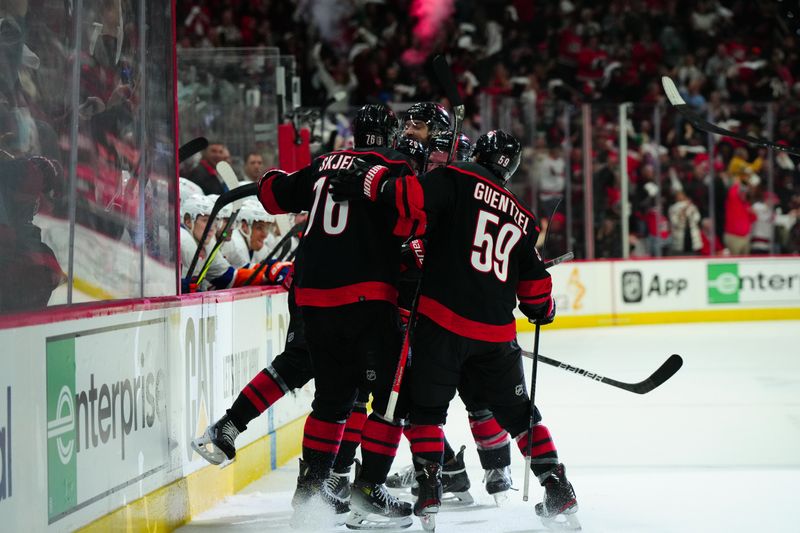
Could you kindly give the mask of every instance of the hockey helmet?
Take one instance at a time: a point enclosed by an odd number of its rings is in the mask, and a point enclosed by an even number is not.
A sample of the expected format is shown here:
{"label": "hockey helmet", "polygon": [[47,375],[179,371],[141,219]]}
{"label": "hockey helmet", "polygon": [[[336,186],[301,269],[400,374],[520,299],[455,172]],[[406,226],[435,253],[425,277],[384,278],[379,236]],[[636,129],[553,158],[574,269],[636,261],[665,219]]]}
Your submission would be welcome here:
{"label": "hockey helmet", "polygon": [[443,132],[450,130],[450,116],[444,107],[434,102],[422,102],[411,105],[403,115],[403,123],[410,121],[420,121],[425,123],[428,128],[428,135],[432,137]]}
{"label": "hockey helmet", "polygon": [[415,170],[419,171],[424,168],[427,156],[427,151],[422,143],[413,138],[405,137],[398,140],[396,148],[397,151],[409,157],[415,166]]}
{"label": "hockey helmet", "polygon": [[246,232],[243,226],[239,228],[243,235],[250,237],[251,229],[255,222],[275,222],[275,217],[267,212],[259,201],[251,198],[252,199],[245,200],[239,212],[237,220],[243,222],[247,222],[247,228]]}
{"label": "hockey helmet", "polygon": [[517,169],[521,160],[521,145],[515,137],[501,130],[493,130],[478,137],[473,154],[475,161],[495,174],[505,185]]}
{"label": "hockey helmet", "polygon": [[[231,217],[232,213],[232,204],[228,203],[218,211],[218,217],[221,219],[227,219]],[[215,203],[220,196],[216,194],[211,194],[206,196]]]}
{"label": "hockey helmet", "polygon": [[192,223],[200,216],[206,215],[210,215],[213,208],[214,202],[206,196],[200,195],[195,195],[181,200],[181,214],[182,220],[188,214]]}
{"label": "hockey helmet", "polygon": [[192,181],[183,177],[179,177],[179,196],[181,203],[186,198],[197,195],[203,195],[203,191],[201,187]]}
{"label": "hockey helmet", "polygon": [[352,129],[354,136],[354,144],[356,148],[363,148],[373,146],[390,146],[395,136],[398,125],[396,116],[390,108],[382,104],[367,104],[359,109],[352,123]]}
{"label": "hockey helmet", "polygon": [[[458,135],[458,142],[456,147],[455,158],[456,161],[467,161],[471,158],[473,148],[471,140],[463,133]],[[450,147],[453,131],[447,131],[434,136],[431,141],[431,152],[444,152],[449,154]]]}

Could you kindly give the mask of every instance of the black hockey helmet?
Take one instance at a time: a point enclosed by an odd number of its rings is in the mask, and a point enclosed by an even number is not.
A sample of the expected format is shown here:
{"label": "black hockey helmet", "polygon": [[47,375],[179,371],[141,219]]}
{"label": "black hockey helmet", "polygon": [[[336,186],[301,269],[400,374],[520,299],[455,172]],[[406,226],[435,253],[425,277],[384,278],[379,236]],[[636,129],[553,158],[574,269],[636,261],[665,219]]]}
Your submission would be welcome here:
{"label": "black hockey helmet", "polygon": [[415,171],[421,171],[425,167],[427,155],[427,151],[422,143],[412,138],[404,137],[398,140],[397,145],[395,149],[399,152],[409,157],[415,165]]}
{"label": "black hockey helmet", "polygon": [[434,102],[420,102],[412,105],[403,115],[402,119],[404,123],[411,120],[424,122],[428,128],[428,133],[431,137],[437,134],[450,130],[450,116],[444,107]]}
{"label": "black hockey helmet", "polygon": [[507,182],[517,169],[521,160],[521,145],[515,137],[501,130],[494,130],[480,136],[477,140],[473,154],[476,162],[493,172],[503,183]]}
{"label": "black hockey helmet", "polygon": [[[456,147],[455,158],[456,161],[468,161],[471,157],[473,148],[471,140],[465,134],[461,133],[458,137],[458,142]],[[431,151],[433,151],[449,153],[452,136],[452,131],[447,131],[435,136],[431,141]]]}
{"label": "black hockey helmet", "polygon": [[385,105],[381,104],[367,104],[359,109],[352,123],[352,129],[354,137],[354,145],[358,148],[363,148],[373,146],[390,146],[396,133],[398,125],[397,118],[393,111]]}

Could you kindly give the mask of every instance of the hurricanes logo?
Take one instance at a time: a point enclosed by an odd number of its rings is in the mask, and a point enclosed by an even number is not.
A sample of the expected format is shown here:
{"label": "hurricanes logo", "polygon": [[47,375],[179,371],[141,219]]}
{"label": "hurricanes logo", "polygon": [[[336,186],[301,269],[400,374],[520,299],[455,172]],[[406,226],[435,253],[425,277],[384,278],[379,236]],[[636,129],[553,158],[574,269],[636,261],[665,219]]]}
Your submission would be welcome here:
{"label": "hurricanes logo", "polygon": [[515,395],[520,396],[522,396],[524,393],[524,385],[522,384],[520,384],[515,387]]}
{"label": "hurricanes logo", "polygon": [[59,459],[62,464],[67,465],[71,460],[73,455],[75,442],[74,437],[75,418],[74,417],[74,401],[72,392],[68,386],[64,385],[59,392],[56,409],[56,418],[47,422],[47,433],[48,439],[55,439]]}

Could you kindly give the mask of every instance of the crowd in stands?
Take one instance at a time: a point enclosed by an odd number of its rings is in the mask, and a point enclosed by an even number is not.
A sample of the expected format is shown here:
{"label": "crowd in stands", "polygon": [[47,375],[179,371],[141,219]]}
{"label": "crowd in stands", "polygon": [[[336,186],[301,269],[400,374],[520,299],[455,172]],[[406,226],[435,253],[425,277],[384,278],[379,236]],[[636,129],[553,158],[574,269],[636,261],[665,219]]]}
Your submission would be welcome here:
{"label": "crowd in stands", "polygon": [[[630,115],[628,171],[634,213],[630,219],[632,254],[646,255],[778,252],[800,254],[800,180],[795,162],[787,156],[774,156],[729,138],[714,138],[710,158],[708,138],[667,111],[660,83],[662,74],[673,77],[690,106],[728,128],[798,146],[800,129],[796,119],[800,92],[797,15],[782,11],[782,4],[706,0],[688,3],[671,0],[588,1],[468,0],[428,2],[428,9],[419,11],[415,0],[334,2],[322,0],[270,1],[178,1],[178,47],[274,46],[296,58],[304,105],[327,105],[342,91],[348,96],[328,108],[335,112],[368,102],[446,101],[426,69],[425,58],[435,53],[447,53],[467,107],[466,133],[480,132],[494,126],[487,111],[499,109],[503,100],[514,100],[510,118],[528,147],[526,161],[516,178],[543,216],[569,180],[573,235],[581,233],[583,171],[581,113],[571,113],[568,125],[560,118],[565,105],[591,104],[596,257],[619,257],[620,188],[617,106],[621,102],[636,103]],[[659,132],[653,119],[655,105],[663,106]],[[529,110],[536,116],[531,130],[520,126],[531,121]]]}

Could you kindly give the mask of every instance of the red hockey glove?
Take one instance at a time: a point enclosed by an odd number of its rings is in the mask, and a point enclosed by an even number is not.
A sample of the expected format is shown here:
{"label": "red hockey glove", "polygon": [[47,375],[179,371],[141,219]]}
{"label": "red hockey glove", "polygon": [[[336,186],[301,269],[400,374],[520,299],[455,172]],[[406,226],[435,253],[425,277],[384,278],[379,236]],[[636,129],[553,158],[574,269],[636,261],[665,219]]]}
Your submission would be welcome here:
{"label": "red hockey glove", "polygon": [[364,160],[356,158],[350,167],[337,172],[329,179],[329,188],[332,198],[336,201],[343,201],[364,196],[371,201],[375,201],[387,177],[388,168],[380,165],[372,166]]}
{"label": "red hockey glove", "polygon": [[529,322],[541,326],[549,324],[553,322],[556,314],[556,305],[554,300],[551,296],[545,303],[535,306],[520,303],[519,307],[520,311],[528,317]]}

